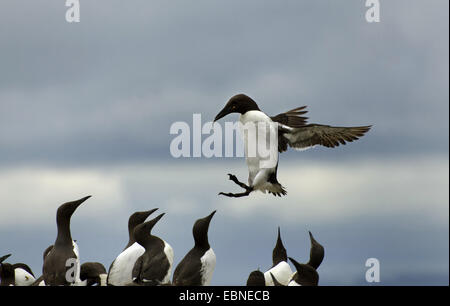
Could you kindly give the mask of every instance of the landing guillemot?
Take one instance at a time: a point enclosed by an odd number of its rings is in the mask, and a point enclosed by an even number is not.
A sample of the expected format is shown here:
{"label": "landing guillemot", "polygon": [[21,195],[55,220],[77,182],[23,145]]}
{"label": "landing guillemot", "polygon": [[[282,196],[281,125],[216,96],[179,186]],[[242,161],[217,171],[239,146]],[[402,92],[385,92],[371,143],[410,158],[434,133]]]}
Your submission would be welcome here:
{"label": "landing guillemot", "polygon": [[195,243],[194,247],[189,251],[178,265],[175,270],[173,278],[173,284],[177,286],[206,286],[210,284],[216,263],[216,256],[212,248],[210,247],[208,239],[208,231],[211,220],[216,212],[214,210],[211,214],[204,218],[198,219],[193,226],[193,235]]}
{"label": "landing guillemot", "polygon": [[277,281],[283,285],[288,285],[289,282],[293,273],[287,261],[288,259],[287,252],[283,244],[281,237],[280,231],[280,227],[278,227],[278,235],[276,244],[273,250],[272,257],[272,262],[273,264],[271,269],[264,273],[265,281],[267,286],[274,286],[273,278],[272,278],[271,274],[273,274]]}
{"label": "landing guillemot", "polygon": [[167,242],[156,236],[151,234],[151,231],[154,226],[164,215],[164,213],[151,220],[137,226],[134,230],[134,235],[137,242],[138,243],[145,248],[145,252],[137,260],[133,268],[132,274],[133,282],[141,285],[148,286],[161,285],[169,282],[173,263],[173,249]]}
{"label": "landing guillemot", "polygon": [[[239,197],[248,196],[251,192],[259,190],[265,193],[266,191],[276,196],[281,196],[286,194],[284,187],[277,181],[278,154],[286,151],[289,147],[300,150],[309,148],[317,145],[321,145],[330,148],[336,147],[358,139],[370,130],[371,126],[347,127],[335,127],[327,125],[313,124],[306,124],[307,118],[302,116],[307,112],[304,106],[280,114],[276,116],[270,117],[260,110],[255,101],[249,97],[243,94],[239,94],[232,97],[225,106],[213,120],[216,121],[231,113],[240,113],[240,121],[244,127],[250,124],[262,124],[268,127],[262,132],[254,132],[250,129],[243,133],[246,159],[249,171],[248,185],[238,181],[236,176],[229,174],[229,179],[245,190],[245,192],[239,193],[218,193],[229,197]],[[265,143],[270,145],[270,166],[262,166],[267,158],[260,154],[259,150],[254,150],[255,155],[249,156],[248,152],[249,148],[249,138],[252,143],[256,143],[257,133],[264,133]],[[278,135],[278,142],[271,141],[274,133]]]}
{"label": "landing guillemot", "polygon": [[[47,286],[70,285],[74,285],[80,282],[79,274],[80,272],[80,262],[78,248],[77,244],[72,239],[70,228],[70,223],[71,217],[77,208],[92,196],[88,196],[78,200],[65,203],[58,208],[56,217],[57,225],[57,237],[53,246],[48,252],[44,258],[43,271],[43,280]],[[67,279],[66,274],[67,270],[75,268],[73,278]],[[74,267],[70,266],[66,266],[73,260]]]}
{"label": "landing guillemot", "polygon": [[146,211],[139,211],[134,213],[129,217],[128,224],[128,228],[129,240],[123,251],[120,253],[110,266],[106,284],[116,286],[124,286],[130,284],[132,281],[132,271],[137,259],[146,251],[138,242],[137,244],[134,234],[134,230],[136,226],[143,223],[146,219],[149,216],[159,208],[157,208]]}

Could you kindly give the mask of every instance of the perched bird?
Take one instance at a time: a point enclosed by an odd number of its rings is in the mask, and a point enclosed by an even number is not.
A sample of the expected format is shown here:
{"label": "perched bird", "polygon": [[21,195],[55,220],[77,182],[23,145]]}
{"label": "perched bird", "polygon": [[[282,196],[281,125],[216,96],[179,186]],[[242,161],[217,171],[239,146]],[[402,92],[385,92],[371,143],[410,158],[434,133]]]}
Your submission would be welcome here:
{"label": "perched bird", "polygon": [[260,270],[256,270],[252,272],[251,272],[249,276],[247,281],[246,286],[266,286],[266,283],[264,273],[263,274]]}
{"label": "perched bird", "polygon": [[[277,181],[278,154],[286,151],[289,146],[295,149],[302,150],[318,145],[333,148],[358,139],[370,130],[371,126],[346,127],[338,127],[316,124],[306,124],[307,118],[302,116],[307,112],[303,106],[275,116],[271,117],[262,112],[254,100],[243,94],[239,94],[232,97],[225,106],[213,120],[216,121],[231,113],[239,113],[241,126],[245,128],[243,133],[245,154],[249,172],[248,185],[239,181],[236,176],[229,174],[229,179],[246,191],[241,193],[218,193],[230,197],[239,197],[248,196],[251,192],[259,190],[264,193],[268,192],[276,196],[281,196],[286,194],[284,187]],[[269,145],[270,149],[261,152],[260,147]],[[257,128],[248,128],[253,126]],[[275,137],[276,141],[272,141]]]}
{"label": "perched bird", "polygon": [[298,263],[297,261],[290,257],[289,256],[289,260],[293,263],[297,270],[293,276],[292,275],[292,279],[289,283],[288,286],[317,286],[319,281],[319,275],[316,270],[311,266],[307,264]]}
{"label": "perched bird", "polygon": [[280,231],[280,229],[278,226],[278,235],[276,244],[273,250],[272,256],[272,260],[273,264],[271,269],[264,273],[265,280],[266,286],[274,286],[273,278],[271,277],[272,273],[279,283],[286,286],[289,282],[293,273],[287,261],[288,259],[287,252],[282,242]]}
{"label": "perched bird", "polygon": [[146,219],[149,216],[159,208],[157,208],[146,211],[141,211],[133,213],[129,218],[128,223],[128,228],[129,240],[125,248],[117,257],[110,266],[107,281],[107,285],[120,286],[124,286],[130,284],[132,281],[132,270],[137,260],[145,251],[144,247],[137,243],[134,234],[134,230],[136,226],[143,223]]}
{"label": "perched bird", "polygon": [[81,265],[80,276],[81,281],[83,285],[88,286],[95,286],[93,285],[102,286],[106,286],[106,282],[107,274],[105,267],[101,263],[95,262],[86,262]]}
{"label": "perched bird", "polygon": [[173,263],[173,249],[169,244],[160,238],[151,234],[151,231],[154,226],[164,215],[164,213],[151,220],[137,226],[134,230],[134,235],[137,242],[145,248],[145,252],[137,260],[133,268],[132,273],[133,282],[142,285],[161,285],[169,282]]}
{"label": "perched bird", "polygon": [[310,231],[309,232],[310,240],[311,244],[310,253],[310,258],[307,264],[311,266],[315,269],[319,267],[323,260],[324,256],[324,248],[321,244],[317,242]]}
{"label": "perched bird", "polygon": [[197,220],[193,227],[193,235],[195,243],[194,247],[189,251],[175,269],[173,279],[173,284],[177,286],[206,286],[210,284],[216,263],[216,256],[212,248],[210,247],[208,239],[208,231],[211,220],[216,211],[213,211],[209,216]]}
{"label": "perched bird", "polygon": [[[78,247],[76,243],[72,240],[70,228],[70,223],[71,217],[77,208],[91,196],[87,196],[79,200],[68,202],[60,206],[57,211],[56,222],[57,220],[57,237],[53,246],[48,252],[45,257],[43,267],[43,279],[46,285],[50,286],[67,285],[74,285],[80,282],[79,273],[80,275],[80,263]],[[68,273],[70,268],[72,273]]]}
{"label": "perched bird", "polygon": [[319,274],[317,273],[317,269],[323,261],[324,255],[324,248],[321,244],[316,241],[311,232],[309,232],[310,240],[311,241],[310,256],[308,263],[306,264],[299,263],[293,259],[289,257],[289,258],[296,268],[297,271],[293,273],[292,277],[288,285],[291,286],[295,286],[299,285],[306,286],[317,286],[319,281]]}

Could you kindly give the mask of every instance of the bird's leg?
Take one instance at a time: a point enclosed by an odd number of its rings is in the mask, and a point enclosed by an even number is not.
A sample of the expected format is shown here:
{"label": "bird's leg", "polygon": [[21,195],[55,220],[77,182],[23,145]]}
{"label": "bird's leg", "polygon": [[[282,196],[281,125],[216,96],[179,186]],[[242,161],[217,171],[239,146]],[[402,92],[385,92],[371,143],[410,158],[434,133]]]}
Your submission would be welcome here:
{"label": "bird's leg", "polygon": [[236,197],[234,198],[248,196],[253,190],[253,188],[239,181],[235,175],[229,174],[228,173],[229,179],[242,188],[246,190],[245,192],[239,193],[228,193],[220,192],[219,195],[223,195],[229,197]]}
{"label": "bird's leg", "polygon": [[223,195],[229,197],[235,197],[235,198],[247,196],[251,193],[251,191],[253,190],[249,189],[247,191],[240,193],[228,193],[220,192],[219,195]]}
{"label": "bird's leg", "polygon": [[236,176],[232,174],[228,174],[229,178],[229,180],[233,181],[236,184],[242,188],[247,190],[251,188],[250,187],[243,183],[238,180]]}

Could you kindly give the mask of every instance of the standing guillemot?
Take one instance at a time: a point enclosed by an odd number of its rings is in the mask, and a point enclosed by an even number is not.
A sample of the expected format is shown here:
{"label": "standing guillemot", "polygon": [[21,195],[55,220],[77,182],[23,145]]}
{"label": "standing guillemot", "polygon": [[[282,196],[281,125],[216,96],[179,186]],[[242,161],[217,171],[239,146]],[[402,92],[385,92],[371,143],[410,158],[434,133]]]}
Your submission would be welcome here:
{"label": "standing guillemot", "polygon": [[310,256],[309,260],[307,264],[298,263],[293,258],[289,258],[296,268],[297,271],[292,275],[292,278],[289,283],[289,286],[296,286],[300,285],[305,286],[317,286],[319,279],[319,274],[317,273],[317,269],[323,261],[324,255],[324,247],[319,243],[315,239],[310,231],[309,232],[310,240],[311,244],[310,251]]}
{"label": "standing guillemot", "polygon": [[267,286],[275,286],[273,279],[271,275],[272,273],[277,280],[277,281],[283,285],[287,285],[289,282],[293,273],[287,261],[288,259],[287,252],[282,242],[280,231],[280,227],[278,227],[278,235],[276,244],[273,250],[272,259],[273,265],[271,269],[264,273],[265,281]]}
{"label": "standing guillemot", "polygon": [[[47,286],[69,285],[73,285],[80,282],[79,273],[80,275],[80,262],[78,248],[77,244],[72,240],[70,228],[70,223],[71,217],[77,208],[92,196],[88,196],[79,200],[65,203],[58,208],[56,217],[57,225],[57,237],[53,246],[45,257],[43,267],[43,279]],[[70,260],[74,260],[75,267],[73,279],[66,279],[66,273],[68,269],[72,269],[72,266],[67,266],[70,262]]]}
{"label": "standing guillemot", "polygon": [[310,240],[311,244],[310,251],[310,258],[307,264],[311,266],[315,269],[319,267],[323,260],[324,256],[324,248],[321,244],[317,242],[310,231],[309,232]]}
{"label": "standing guillemot", "polygon": [[266,283],[264,273],[263,274],[260,270],[256,270],[252,272],[251,272],[247,280],[246,286],[266,286]]}
{"label": "standing guillemot", "polygon": [[193,227],[193,235],[195,243],[194,247],[189,251],[175,269],[173,280],[173,284],[177,286],[206,286],[210,284],[216,263],[216,256],[212,248],[210,247],[208,239],[208,231],[211,220],[216,211],[213,211],[209,216],[197,220]]}
{"label": "standing guillemot", "polygon": [[132,272],[134,265],[139,257],[146,251],[138,242],[137,244],[134,234],[134,230],[136,226],[143,223],[146,219],[149,216],[159,208],[156,208],[151,210],[135,212],[129,217],[128,224],[128,228],[129,240],[125,248],[117,257],[110,266],[107,281],[107,285],[120,286],[124,286],[132,282]]}
{"label": "standing guillemot", "polygon": [[[256,143],[257,136],[254,131],[252,134],[250,129],[243,133],[245,154],[249,172],[248,185],[241,182],[233,175],[228,173],[229,179],[245,190],[245,192],[239,193],[218,193],[229,197],[238,197],[247,196],[252,192],[258,190],[271,193],[276,196],[286,195],[284,187],[277,180],[278,154],[284,152],[290,147],[301,150],[320,145],[330,148],[336,147],[358,139],[370,130],[371,126],[347,127],[335,127],[326,125],[314,124],[305,124],[308,118],[301,116],[308,112],[304,110],[306,106],[300,107],[273,117],[270,117],[260,110],[255,101],[249,97],[243,94],[239,94],[232,97],[225,106],[213,120],[216,121],[231,113],[240,113],[240,121],[244,127],[250,123],[268,125],[269,128],[265,128],[265,143],[270,145],[271,162],[269,166],[261,166],[266,159],[259,151],[255,152],[255,156],[248,156],[247,151],[248,149],[249,139],[256,138],[251,141]],[[278,135],[278,141],[274,144],[271,137],[274,133]]]}
{"label": "standing guillemot", "polygon": [[106,286],[106,282],[107,274],[105,267],[101,263],[97,262],[86,262],[81,265],[80,272],[80,278],[83,285],[88,286],[95,286],[93,285],[102,286]]}
{"label": "standing guillemot", "polygon": [[137,242],[138,243],[145,248],[145,252],[137,259],[132,272],[133,282],[138,284],[151,286],[165,284],[169,282],[173,263],[173,249],[169,244],[160,238],[151,234],[151,231],[154,226],[164,215],[164,213],[151,220],[137,226],[134,230],[134,235]]}

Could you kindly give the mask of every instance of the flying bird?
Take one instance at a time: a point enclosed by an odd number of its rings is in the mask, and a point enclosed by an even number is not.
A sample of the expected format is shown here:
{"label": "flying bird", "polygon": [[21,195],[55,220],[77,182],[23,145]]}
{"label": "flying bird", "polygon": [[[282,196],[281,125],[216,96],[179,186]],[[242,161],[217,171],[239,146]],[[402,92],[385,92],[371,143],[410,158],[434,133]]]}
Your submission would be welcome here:
{"label": "flying bird", "polygon": [[[246,191],[239,193],[226,193],[222,192],[218,194],[230,197],[241,197],[248,196],[251,192],[259,190],[264,193],[268,192],[276,196],[283,196],[287,194],[286,189],[277,181],[278,153],[286,152],[289,147],[299,150],[307,149],[319,145],[332,148],[357,140],[370,130],[371,126],[339,127],[317,124],[307,124],[307,117],[302,116],[307,113],[305,105],[271,117],[260,110],[256,102],[246,94],[239,94],[232,97],[214,119],[214,122],[232,113],[239,113],[241,126],[247,128],[243,133],[245,154],[249,172],[248,185],[239,181],[235,175],[228,174],[228,178]],[[260,138],[264,140],[263,144],[271,146],[268,152],[260,152],[258,142]],[[276,135],[277,141],[273,142],[273,135]],[[253,130],[247,127],[256,126]],[[261,130],[260,126],[265,127]]]}

